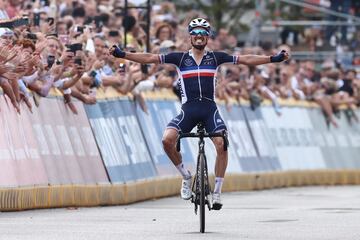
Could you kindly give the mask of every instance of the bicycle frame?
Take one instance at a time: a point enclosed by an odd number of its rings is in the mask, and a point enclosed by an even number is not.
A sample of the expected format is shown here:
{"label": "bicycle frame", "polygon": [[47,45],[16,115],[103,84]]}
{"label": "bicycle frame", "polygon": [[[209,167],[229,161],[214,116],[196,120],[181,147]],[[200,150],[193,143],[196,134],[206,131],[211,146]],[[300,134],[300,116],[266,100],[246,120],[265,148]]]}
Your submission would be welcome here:
{"label": "bicycle frame", "polygon": [[196,174],[193,182],[192,189],[193,195],[191,199],[195,206],[195,214],[197,214],[198,206],[199,204],[200,208],[200,232],[204,234],[205,228],[205,204],[208,206],[209,212],[212,208],[211,204],[207,197],[211,194],[211,189],[208,178],[208,171],[206,158],[205,153],[205,143],[204,138],[209,137],[209,138],[216,137],[222,137],[224,141],[224,151],[228,151],[227,150],[228,145],[227,132],[225,131],[214,133],[206,133],[206,132],[202,123],[197,124],[197,133],[181,133],[180,131],[177,141],[176,148],[179,153],[180,149],[180,142],[181,138],[185,138],[189,137],[194,138],[199,138],[198,144],[199,148],[198,156],[197,161]]}

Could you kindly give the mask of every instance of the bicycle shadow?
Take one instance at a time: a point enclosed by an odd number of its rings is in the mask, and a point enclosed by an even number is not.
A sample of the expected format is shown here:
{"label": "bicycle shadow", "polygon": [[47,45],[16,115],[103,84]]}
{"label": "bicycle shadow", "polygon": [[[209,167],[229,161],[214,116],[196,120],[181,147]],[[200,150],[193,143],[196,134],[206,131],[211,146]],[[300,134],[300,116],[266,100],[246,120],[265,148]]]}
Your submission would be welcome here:
{"label": "bicycle shadow", "polygon": [[199,231],[196,231],[192,232],[186,232],[182,234],[189,234],[190,235],[195,234],[193,235],[197,234],[195,235],[202,234],[219,234],[219,235],[223,233],[217,232],[205,231],[205,233],[200,233]]}

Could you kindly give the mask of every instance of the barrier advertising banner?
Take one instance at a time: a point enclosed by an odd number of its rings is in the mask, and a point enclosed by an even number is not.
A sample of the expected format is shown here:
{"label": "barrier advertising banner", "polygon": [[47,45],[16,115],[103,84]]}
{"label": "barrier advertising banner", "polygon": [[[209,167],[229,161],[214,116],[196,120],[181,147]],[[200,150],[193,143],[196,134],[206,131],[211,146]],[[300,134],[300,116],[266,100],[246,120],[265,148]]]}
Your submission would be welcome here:
{"label": "barrier advertising banner", "polygon": [[[344,111],[340,111],[337,118],[335,119],[339,125],[337,129],[333,126],[327,126],[324,115],[319,109],[308,109],[311,121],[316,128],[315,128],[313,133],[314,145],[319,147],[325,160],[326,166],[328,168],[360,168],[360,163],[359,159],[360,151],[360,128],[357,122],[349,123],[345,114]],[[357,112],[358,116],[359,112]]]}
{"label": "barrier advertising banner", "polygon": [[[149,100],[146,102],[148,109],[148,114],[142,111],[138,105],[136,110],[140,125],[147,143],[149,151],[155,164],[157,171],[160,176],[177,175],[178,172],[169,159],[163,149],[162,140],[163,133],[167,125],[173,118],[179,114],[180,105],[177,101],[161,100]],[[183,161],[187,168],[191,170],[194,168],[197,154],[197,149],[191,148],[189,141],[184,139],[185,140],[181,140],[181,152],[183,157]]]}
{"label": "barrier advertising banner", "polygon": [[147,146],[137,119],[134,103],[126,100],[113,100],[111,101],[101,101],[97,104],[92,106],[86,106],[86,111],[90,120],[91,125],[104,162],[108,172],[111,182],[124,182],[139,179],[149,178],[156,175],[156,170],[151,159]]}
{"label": "barrier advertising banner", "polygon": [[256,150],[258,158],[258,165],[260,166],[259,170],[262,171],[281,170],[281,166],[278,158],[275,146],[271,138],[270,132],[265,123],[263,117],[259,108],[258,107],[255,111],[248,107],[243,106],[242,108],[246,117],[248,124],[249,130],[253,138],[255,147],[253,148]]}
{"label": "barrier advertising banner", "polygon": [[271,135],[270,139],[275,143],[276,150],[281,166],[282,170],[309,169],[321,169],[327,167],[320,147],[315,144],[313,134],[317,127],[316,125],[313,125],[307,109],[298,107],[294,108],[290,107],[283,107],[282,115],[278,116],[271,107],[261,107],[261,113],[267,126],[270,131]]}
{"label": "barrier advertising banner", "polygon": [[99,153],[87,119],[82,104],[78,102],[74,102],[79,112],[78,116],[68,112],[62,100],[53,98],[45,98],[41,99],[39,108],[35,108],[32,114],[25,106],[21,106],[21,114],[16,113],[14,109],[3,96],[0,100],[0,126],[2,130],[0,136],[0,161],[2,166],[0,169],[0,186],[22,186],[35,185],[62,184],[90,184],[102,182],[108,182],[106,172]]}

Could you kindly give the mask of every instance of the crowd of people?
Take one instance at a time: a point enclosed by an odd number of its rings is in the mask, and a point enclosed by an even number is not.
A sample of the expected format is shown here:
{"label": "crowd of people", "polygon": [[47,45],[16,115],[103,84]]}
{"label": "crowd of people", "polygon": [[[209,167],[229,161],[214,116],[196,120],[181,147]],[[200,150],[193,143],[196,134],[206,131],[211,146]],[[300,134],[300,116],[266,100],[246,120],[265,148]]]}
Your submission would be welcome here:
{"label": "crowd of people", "polygon": [[[100,88],[106,89],[112,87],[121,94],[131,93],[146,113],[147,109],[142,92],[166,88],[180,94],[177,71],[173,65],[143,65],[117,58],[109,54],[109,48],[115,45],[120,45],[128,51],[142,52],[147,51],[154,53],[164,54],[175,51],[187,51],[191,47],[187,30],[188,22],[195,17],[205,17],[200,12],[192,11],[179,16],[174,3],[166,2],[151,7],[150,48],[147,49],[146,19],[147,15],[146,9],[129,9],[125,14],[123,1],[111,0],[81,0],[77,1],[67,0],[0,0],[0,87],[6,97],[10,99],[15,109],[20,112],[19,105],[25,103],[31,112],[34,108],[31,103],[41,104],[40,97],[47,97],[52,87],[57,89],[64,95],[64,102],[75,115],[77,110],[71,100],[75,98],[87,104],[96,104],[96,90]],[[232,98],[241,103],[241,99],[249,100],[252,108],[257,108],[265,98],[271,101],[277,114],[281,115],[280,99],[296,99],[316,102],[323,110],[328,124],[337,127],[336,117],[340,105],[345,106],[349,122],[359,121],[354,110],[360,102],[360,82],[356,70],[343,68],[334,60],[330,59],[320,64],[310,61],[299,62],[294,59],[277,65],[273,64],[257,67],[226,65],[220,68],[217,73],[217,98],[226,102],[229,111],[231,110]],[[260,54],[271,55],[288,46],[271,47],[265,43],[262,47],[239,47],[236,37],[224,29],[214,29],[214,33],[208,44],[208,49],[216,51],[225,51],[231,54]],[[127,45],[123,45],[126,36]],[[124,37],[124,29],[127,33]]]}

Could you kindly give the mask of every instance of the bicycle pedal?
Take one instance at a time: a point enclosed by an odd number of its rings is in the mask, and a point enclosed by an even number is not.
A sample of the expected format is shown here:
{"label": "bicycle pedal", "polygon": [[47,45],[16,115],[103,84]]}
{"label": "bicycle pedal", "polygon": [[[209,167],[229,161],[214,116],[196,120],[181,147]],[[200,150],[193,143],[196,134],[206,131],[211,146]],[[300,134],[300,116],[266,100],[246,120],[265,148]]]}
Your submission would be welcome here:
{"label": "bicycle pedal", "polygon": [[213,210],[220,210],[222,208],[222,204],[216,203],[214,203],[212,207]]}

